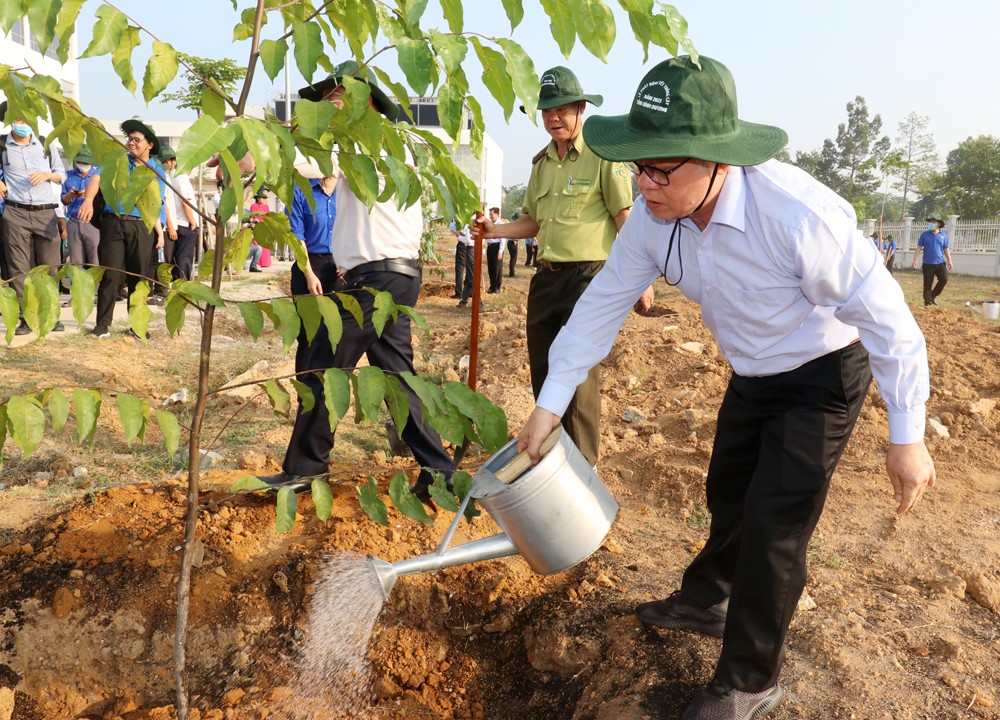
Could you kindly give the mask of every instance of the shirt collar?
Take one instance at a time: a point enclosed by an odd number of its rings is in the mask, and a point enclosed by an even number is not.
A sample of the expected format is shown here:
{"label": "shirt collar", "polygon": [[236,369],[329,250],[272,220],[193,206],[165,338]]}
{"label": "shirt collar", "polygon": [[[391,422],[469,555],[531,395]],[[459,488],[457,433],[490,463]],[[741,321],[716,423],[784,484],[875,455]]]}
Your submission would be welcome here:
{"label": "shirt collar", "polygon": [[[565,159],[575,160],[581,153],[584,146],[583,134],[581,130],[576,137],[572,139],[570,149]],[[558,149],[555,140],[550,140],[547,152],[550,158],[559,161]]]}
{"label": "shirt collar", "polygon": [[722,189],[718,197],[710,222],[727,225],[741,232],[745,230],[746,202],[746,188],[745,169],[741,167],[731,166],[726,175]]}

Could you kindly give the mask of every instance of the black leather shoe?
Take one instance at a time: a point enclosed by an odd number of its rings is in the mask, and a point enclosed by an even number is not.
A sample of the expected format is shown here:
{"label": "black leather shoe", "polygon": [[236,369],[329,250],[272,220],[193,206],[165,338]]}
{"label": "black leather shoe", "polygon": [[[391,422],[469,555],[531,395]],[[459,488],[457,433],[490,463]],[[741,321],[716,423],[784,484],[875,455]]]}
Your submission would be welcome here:
{"label": "black leather shoe", "polygon": [[61,321],[57,321],[57,322],[53,328],[52,327],[52,332],[63,332],[65,331],[65,327],[63,323]]}
{"label": "black leather shoe", "polygon": [[766,690],[755,693],[738,691],[717,680],[713,680],[706,690],[689,706],[682,716],[680,720],[756,720],[768,714],[780,705],[784,694],[782,687],[777,684]]}
{"label": "black leather shoe", "polygon": [[284,472],[280,472],[275,474],[267,476],[260,476],[259,479],[268,485],[270,491],[276,492],[285,487],[291,488],[294,492],[299,493],[309,490],[314,477],[310,476],[301,476]]}
{"label": "black leather shoe", "polygon": [[18,325],[15,330],[15,335],[19,335],[18,336],[30,334],[32,331],[25,321],[22,319]]}
{"label": "black leather shoe", "polygon": [[710,608],[703,608],[688,603],[679,590],[664,599],[643,603],[636,606],[635,613],[638,619],[645,624],[666,628],[687,630],[711,636],[722,637],[724,631],[728,606],[728,599]]}

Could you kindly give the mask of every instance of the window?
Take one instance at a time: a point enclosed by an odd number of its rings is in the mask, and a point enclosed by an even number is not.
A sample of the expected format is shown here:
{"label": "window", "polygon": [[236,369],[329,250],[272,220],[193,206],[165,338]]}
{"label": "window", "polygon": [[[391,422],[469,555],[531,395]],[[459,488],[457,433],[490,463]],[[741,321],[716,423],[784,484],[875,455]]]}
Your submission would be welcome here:
{"label": "window", "polygon": [[12,41],[22,45],[26,45],[25,26],[23,17],[14,24],[11,30],[10,37]]}
{"label": "window", "polygon": [[[58,36],[54,36],[51,44],[44,53],[45,56],[54,59],[58,59],[57,53],[56,51],[59,44],[59,40]],[[41,49],[38,44],[33,35],[30,38],[30,46],[32,50],[41,53]]]}

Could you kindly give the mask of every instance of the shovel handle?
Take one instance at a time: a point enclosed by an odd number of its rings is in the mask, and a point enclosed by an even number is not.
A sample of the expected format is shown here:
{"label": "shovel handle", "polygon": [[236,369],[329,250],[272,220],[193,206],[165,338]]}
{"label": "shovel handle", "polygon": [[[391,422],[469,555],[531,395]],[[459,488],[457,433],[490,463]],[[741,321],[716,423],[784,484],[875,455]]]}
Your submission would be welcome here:
{"label": "shovel handle", "polygon": [[[527,451],[521,451],[505,465],[496,471],[495,475],[499,480],[505,484],[510,484],[531,467],[531,460]],[[556,427],[543,442],[540,449],[540,455],[544,456],[551,450],[558,441],[562,431],[562,427]]]}

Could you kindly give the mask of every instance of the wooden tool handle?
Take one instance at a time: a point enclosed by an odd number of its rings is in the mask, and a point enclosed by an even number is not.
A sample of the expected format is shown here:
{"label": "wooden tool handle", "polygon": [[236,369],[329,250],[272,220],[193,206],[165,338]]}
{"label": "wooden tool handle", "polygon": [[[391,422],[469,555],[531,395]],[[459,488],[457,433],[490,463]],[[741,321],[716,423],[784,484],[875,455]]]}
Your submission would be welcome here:
{"label": "wooden tool handle", "polygon": [[[526,451],[521,451],[504,466],[495,472],[496,477],[505,484],[510,484],[519,477],[531,467],[531,459]],[[544,456],[551,450],[558,441],[562,431],[561,426],[555,428],[543,442],[540,449],[540,455]]]}

